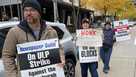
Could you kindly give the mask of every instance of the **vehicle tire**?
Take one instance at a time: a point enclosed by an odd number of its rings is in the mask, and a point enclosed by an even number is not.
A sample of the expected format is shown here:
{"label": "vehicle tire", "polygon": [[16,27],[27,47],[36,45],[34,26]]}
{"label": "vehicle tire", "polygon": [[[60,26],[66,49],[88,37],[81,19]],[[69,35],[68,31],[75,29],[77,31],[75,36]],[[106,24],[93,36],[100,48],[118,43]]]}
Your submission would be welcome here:
{"label": "vehicle tire", "polygon": [[64,71],[65,77],[75,77],[75,65],[73,61],[73,60],[68,58],[67,60],[66,58],[66,62],[64,67]]}

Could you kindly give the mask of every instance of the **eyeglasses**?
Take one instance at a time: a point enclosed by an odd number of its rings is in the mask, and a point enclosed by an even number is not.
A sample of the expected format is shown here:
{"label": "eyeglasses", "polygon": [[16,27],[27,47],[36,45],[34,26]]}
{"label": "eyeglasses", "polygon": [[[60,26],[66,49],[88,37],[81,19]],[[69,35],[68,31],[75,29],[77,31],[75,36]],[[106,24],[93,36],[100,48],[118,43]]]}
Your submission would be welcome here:
{"label": "eyeglasses", "polygon": [[24,12],[35,12],[36,10],[36,9],[29,7],[31,8],[24,8]]}

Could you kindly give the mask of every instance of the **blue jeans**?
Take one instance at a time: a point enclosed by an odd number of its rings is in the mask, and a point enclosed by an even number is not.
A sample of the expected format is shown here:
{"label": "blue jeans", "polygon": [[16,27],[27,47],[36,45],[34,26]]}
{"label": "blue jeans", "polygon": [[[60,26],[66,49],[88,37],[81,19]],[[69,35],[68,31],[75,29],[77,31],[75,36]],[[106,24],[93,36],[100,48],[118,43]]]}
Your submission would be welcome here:
{"label": "blue jeans", "polygon": [[104,68],[102,69],[109,69],[109,64],[112,51],[112,47],[109,48],[108,51],[105,51],[103,47],[101,47],[100,50],[100,56],[104,64]]}
{"label": "blue jeans", "polygon": [[98,71],[97,73],[98,63],[96,62],[92,62],[94,63],[80,63],[81,69],[81,73],[82,77],[87,77],[88,73],[88,67],[91,73],[91,77],[98,77]]}

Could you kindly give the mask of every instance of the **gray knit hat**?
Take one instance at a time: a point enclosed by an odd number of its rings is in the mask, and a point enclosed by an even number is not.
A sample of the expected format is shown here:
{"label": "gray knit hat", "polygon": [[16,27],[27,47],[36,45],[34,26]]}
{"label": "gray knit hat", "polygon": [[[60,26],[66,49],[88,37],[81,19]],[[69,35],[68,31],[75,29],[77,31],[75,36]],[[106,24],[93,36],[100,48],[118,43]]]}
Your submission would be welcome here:
{"label": "gray knit hat", "polygon": [[25,0],[23,3],[23,9],[26,7],[31,7],[35,9],[41,14],[41,8],[40,3],[36,0]]}

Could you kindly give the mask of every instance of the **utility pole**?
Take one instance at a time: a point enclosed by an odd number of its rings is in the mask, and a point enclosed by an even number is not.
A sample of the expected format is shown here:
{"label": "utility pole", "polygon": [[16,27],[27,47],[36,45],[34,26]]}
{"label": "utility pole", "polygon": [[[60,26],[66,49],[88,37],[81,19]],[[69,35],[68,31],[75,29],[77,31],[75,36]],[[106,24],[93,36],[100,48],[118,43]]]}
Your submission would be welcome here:
{"label": "utility pole", "polygon": [[[78,22],[78,18],[79,18],[80,0],[77,0],[78,1],[78,8],[76,9],[75,5],[74,5],[74,0],[72,0],[72,8],[73,8],[73,18],[74,20],[73,20],[73,24],[75,28],[77,28],[78,24],[77,22]],[[78,10],[76,11],[76,10]]]}
{"label": "utility pole", "polygon": [[53,0],[54,13],[54,22],[57,22],[58,20],[58,8],[57,3],[58,1],[57,0]]}
{"label": "utility pole", "polygon": [[72,13],[73,17],[73,25],[76,26],[76,10],[74,4],[74,0],[72,0],[72,4],[73,12],[72,11],[73,15]]}

